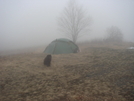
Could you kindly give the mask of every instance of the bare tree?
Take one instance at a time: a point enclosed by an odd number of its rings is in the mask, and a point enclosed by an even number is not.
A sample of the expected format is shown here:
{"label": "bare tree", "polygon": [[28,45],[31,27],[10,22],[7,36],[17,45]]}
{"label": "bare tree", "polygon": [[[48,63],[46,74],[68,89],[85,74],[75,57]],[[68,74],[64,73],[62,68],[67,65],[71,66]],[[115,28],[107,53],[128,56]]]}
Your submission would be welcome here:
{"label": "bare tree", "polygon": [[70,0],[70,1],[67,7],[65,7],[65,9],[63,11],[62,16],[59,18],[58,23],[60,28],[60,32],[61,30],[63,34],[70,39],[71,39],[75,44],[78,39],[79,38],[88,33],[86,32],[89,32],[89,28],[90,26],[92,21],[90,16],[86,16],[86,14],[82,7],[83,6],[78,6],[77,2],[74,0]]}
{"label": "bare tree", "polygon": [[107,36],[106,40],[110,42],[119,42],[123,41],[123,34],[119,28],[115,26],[113,26],[107,29]]}

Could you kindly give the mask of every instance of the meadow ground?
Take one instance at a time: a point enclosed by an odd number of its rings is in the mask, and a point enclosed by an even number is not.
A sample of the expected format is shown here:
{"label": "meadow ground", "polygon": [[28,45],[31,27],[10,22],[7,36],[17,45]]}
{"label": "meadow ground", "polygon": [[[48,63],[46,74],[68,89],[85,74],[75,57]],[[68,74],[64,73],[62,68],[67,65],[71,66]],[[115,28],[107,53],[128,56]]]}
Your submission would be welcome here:
{"label": "meadow ground", "polygon": [[0,101],[134,101],[134,50],[130,50],[126,49],[130,44],[124,44],[120,45],[116,44],[105,45],[101,43],[97,44],[90,43],[92,44],[81,44],[81,52],[76,54],[52,55],[52,63],[51,67],[47,67],[43,65],[43,61],[46,55],[41,52],[30,52],[21,54],[0,56]]}

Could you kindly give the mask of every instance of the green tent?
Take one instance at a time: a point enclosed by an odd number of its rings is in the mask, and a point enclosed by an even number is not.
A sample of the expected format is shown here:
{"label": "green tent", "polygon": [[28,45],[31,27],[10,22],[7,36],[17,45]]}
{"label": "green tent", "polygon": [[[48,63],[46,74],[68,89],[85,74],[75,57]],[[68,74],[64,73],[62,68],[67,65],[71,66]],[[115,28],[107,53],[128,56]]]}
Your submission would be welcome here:
{"label": "green tent", "polygon": [[58,39],[57,39],[51,42],[46,48],[44,52],[44,53],[51,54],[62,54],[73,53],[77,53],[79,51],[79,47],[74,43],[68,39],[62,38]]}

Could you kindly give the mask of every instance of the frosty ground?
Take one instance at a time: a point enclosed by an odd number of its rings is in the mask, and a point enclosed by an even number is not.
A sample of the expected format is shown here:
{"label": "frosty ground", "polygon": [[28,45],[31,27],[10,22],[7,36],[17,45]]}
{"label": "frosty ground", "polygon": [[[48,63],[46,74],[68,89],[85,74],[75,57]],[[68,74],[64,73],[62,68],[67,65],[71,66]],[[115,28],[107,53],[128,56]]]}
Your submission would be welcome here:
{"label": "frosty ground", "polygon": [[119,45],[116,44],[112,45],[91,45],[86,44],[84,45],[80,45],[82,49],[80,53],[70,54],[52,55],[52,63],[51,67],[47,67],[43,65],[43,61],[46,55],[41,52],[33,52],[23,53],[11,55],[0,56],[0,101],[133,101],[134,99],[134,50],[127,49],[128,45],[123,45],[125,44]]}

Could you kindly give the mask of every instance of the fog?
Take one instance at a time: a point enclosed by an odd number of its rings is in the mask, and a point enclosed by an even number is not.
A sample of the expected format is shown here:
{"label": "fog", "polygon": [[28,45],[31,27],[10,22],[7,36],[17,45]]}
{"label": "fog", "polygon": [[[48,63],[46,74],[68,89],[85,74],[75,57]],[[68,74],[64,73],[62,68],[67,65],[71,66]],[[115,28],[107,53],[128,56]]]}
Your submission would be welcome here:
{"label": "fog", "polygon": [[[64,7],[68,5],[69,0],[0,0],[0,51],[7,50],[11,50],[18,49],[43,45],[45,46],[55,39],[57,38],[61,38],[63,37],[61,33],[58,29],[58,23],[57,21],[63,11]],[[91,30],[88,35],[79,39],[80,41],[85,40],[90,40],[98,38],[104,38],[106,34],[106,29],[109,27],[113,26],[117,26],[121,30],[124,35],[124,39],[128,41],[134,41],[134,0],[77,0],[80,6],[81,5],[82,5],[86,12],[92,17],[93,23],[91,26]]]}

